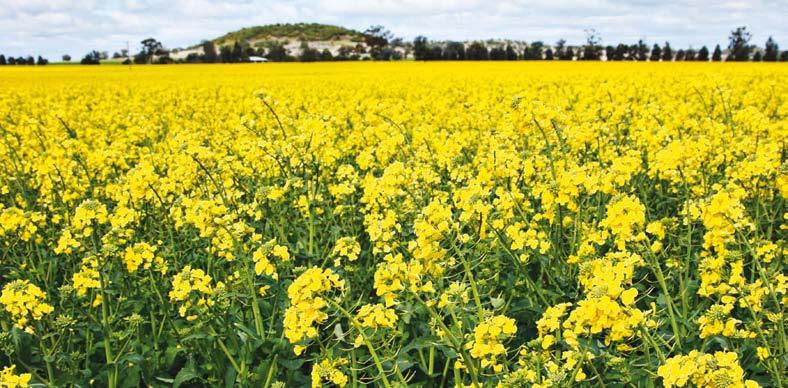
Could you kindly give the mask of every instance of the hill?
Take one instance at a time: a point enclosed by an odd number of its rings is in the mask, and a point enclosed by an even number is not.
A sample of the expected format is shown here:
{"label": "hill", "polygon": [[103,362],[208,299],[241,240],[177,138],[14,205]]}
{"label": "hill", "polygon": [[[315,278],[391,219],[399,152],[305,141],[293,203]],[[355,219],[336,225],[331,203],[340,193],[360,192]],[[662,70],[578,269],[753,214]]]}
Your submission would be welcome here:
{"label": "hill", "polygon": [[[339,26],[315,23],[286,23],[284,24],[274,24],[250,27],[227,33],[219,37],[209,40],[215,44],[217,51],[224,46],[233,46],[237,42],[243,46],[255,49],[268,49],[271,44],[276,44],[282,46],[288,55],[299,55],[302,50],[302,44],[306,43],[309,47],[319,51],[328,50],[333,55],[339,54],[342,49],[350,50],[365,46],[365,33]],[[173,49],[170,56],[175,60],[184,59],[190,54],[199,55],[203,54],[202,44],[198,44],[184,49]]]}
{"label": "hill", "polygon": [[298,23],[292,24],[289,23],[285,24],[274,24],[244,28],[231,32],[212,40],[218,46],[229,45],[237,42],[248,42],[252,44],[260,42],[269,41],[294,40],[311,42],[318,41],[343,41],[362,42],[364,39],[364,34],[358,31],[338,26],[314,23]]}

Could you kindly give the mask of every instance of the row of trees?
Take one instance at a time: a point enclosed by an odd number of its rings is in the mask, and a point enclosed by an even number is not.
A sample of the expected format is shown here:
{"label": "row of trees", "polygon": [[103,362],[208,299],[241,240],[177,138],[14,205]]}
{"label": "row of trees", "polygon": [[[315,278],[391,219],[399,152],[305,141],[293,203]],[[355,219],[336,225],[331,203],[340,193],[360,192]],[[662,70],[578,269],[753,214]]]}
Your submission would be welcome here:
{"label": "row of trees", "polygon": [[49,61],[41,56],[38,56],[37,59],[32,56],[22,57],[16,57],[10,56],[7,58],[2,54],[0,54],[0,65],[46,65]]}
{"label": "row of trees", "polygon": [[[222,45],[218,47],[213,41],[204,41],[201,45],[201,53],[191,52],[186,57],[175,60],[161,42],[151,37],[140,42],[140,51],[131,57],[127,49],[113,53],[112,58],[120,60],[125,64],[165,64],[177,62],[194,63],[239,63],[262,57],[269,61],[301,61],[305,62],[355,60],[399,60],[412,54],[416,60],[599,60],[604,59],[611,61],[742,61],[788,61],[788,51],[780,52],[778,44],[770,36],[762,50],[750,43],[752,37],[745,27],[739,27],[731,32],[725,58],[721,46],[717,44],[712,53],[705,45],[697,50],[691,48],[674,50],[667,41],[661,46],[655,43],[650,48],[642,39],[634,44],[602,45],[602,39],[594,29],[586,30],[586,43],[581,46],[568,46],[563,38],[550,47],[539,40],[528,44],[520,44],[475,41],[469,44],[454,41],[444,42],[432,42],[423,36],[416,37],[412,43],[395,37],[384,26],[376,25],[364,31],[364,40],[354,45],[341,46],[335,53],[327,49],[319,50],[310,46],[306,41],[301,42],[298,55],[293,55],[282,42],[269,42],[264,46],[253,46],[246,42],[235,41],[233,45]],[[40,56],[36,60],[32,56],[13,58],[0,55],[0,65],[46,65],[48,60]],[[93,51],[88,53],[80,60],[81,64],[96,65],[109,58],[109,52]],[[71,57],[64,54],[62,61],[70,63]]]}
{"label": "row of trees", "polygon": [[[691,48],[674,50],[667,41],[663,47],[655,43],[650,49],[643,40],[631,45],[620,43],[615,46],[602,46],[600,36],[593,30],[587,30],[586,44],[579,47],[567,46],[565,40],[560,40],[551,48],[540,41],[536,41],[518,50],[509,43],[505,45],[495,44],[488,48],[484,42],[476,41],[466,46],[463,42],[430,43],[425,36],[415,37],[413,44],[413,52],[415,60],[589,60],[600,60],[604,57],[610,61],[723,61],[723,49],[717,44],[712,53],[705,45],[697,50]],[[759,50],[755,45],[750,44],[751,34],[742,26],[731,32],[726,61],[788,61],[788,51],[779,52],[779,47],[772,37],[768,37],[763,50]]]}
{"label": "row of trees", "polygon": [[[304,62],[327,61],[358,60],[365,54],[372,56],[367,46],[359,44],[352,46],[348,45],[340,47],[336,55],[327,49],[319,50],[309,46],[307,42],[301,42],[299,55],[294,55],[280,42],[270,42],[263,47],[259,46],[254,47],[246,43],[235,42],[232,46],[221,46],[217,52],[215,43],[205,40],[201,45],[202,53],[190,53],[182,60],[187,63],[236,63],[249,62],[250,58],[257,57],[265,58],[269,61],[282,62],[300,61]],[[387,52],[387,54],[382,54],[375,58],[383,60],[402,59],[400,54]],[[383,55],[389,55],[385,59]]]}

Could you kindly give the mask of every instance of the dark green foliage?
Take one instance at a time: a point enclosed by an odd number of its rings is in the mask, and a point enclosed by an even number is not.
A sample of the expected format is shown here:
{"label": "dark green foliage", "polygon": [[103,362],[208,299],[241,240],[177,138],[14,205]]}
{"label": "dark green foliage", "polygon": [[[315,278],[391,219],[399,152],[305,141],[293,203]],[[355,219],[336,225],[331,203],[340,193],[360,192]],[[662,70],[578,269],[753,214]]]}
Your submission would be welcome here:
{"label": "dark green foliage", "polygon": [[471,43],[466,50],[466,55],[469,60],[486,60],[490,59],[490,54],[487,48],[483,42],[476,41]]}
{"label": "dark green foliage", "polygon": [[751,39],[751,34],[745,29],[747,28],[743,26],[735,29],[729,37],[729,44],[728,48],[730,53],[727,59],[729,61],[748,61],[753,48],[749,43]]}
{"label": "dark green foliage", "polygon": [[83,65],[96,65],[100,64],[100,53],[97,51],[93,50],[85,55],[81,61],[80,63]]}
{"label": "dark green foliage", "polygon": [[655,43],[652,48],[650,58],[651,61],[659,61],[661,58],[662,54],[662,50],[660,46],[656,43]]}
{"label": "dark green foliage", "polygon": [[778,60],[779,46],[770,35],[765,44],[765,48],[763,57],[763,61],[773,62]]}
{"label": "dark green foliage", "polygon": [[705,46],[702,46],[700,50],[699,50],[695,59],[698,61],[703,61],[705,62],[709,60],[709,52],[708,48],[704,45]]}
{"label": "dark green foliage", "polygon": [[228,33],[212,41],[219,43],[226,43],[238,41],[247,41],[260,40],[268,38],[293,38],[296,40],[315,41],[320,40],[328,41],[333,40],[339,40],[347,38],[352,41],[357,42],[364,41],[365,35],[358,31],[338,26],[314,23],[296,23],[294,24],[287,23],[283,24],[275,24],[251,27]]}
{"label": "dark green foliage", "polygon": [[717,44],[713,53],[712,57],[712,61],[713,61],[717,62],[722,60],[722,51],[719,44]]}

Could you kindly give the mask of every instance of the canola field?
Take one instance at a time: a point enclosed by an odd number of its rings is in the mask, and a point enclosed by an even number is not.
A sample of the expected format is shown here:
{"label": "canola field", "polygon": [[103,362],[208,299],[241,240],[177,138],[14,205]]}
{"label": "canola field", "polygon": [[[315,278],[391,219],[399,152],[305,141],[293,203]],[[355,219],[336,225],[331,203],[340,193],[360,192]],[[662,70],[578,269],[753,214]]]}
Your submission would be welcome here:
{"label": "canola field", "polygon": [[609,63],[518,63],[368,63],[0,68],[0,386],[191,387],[411,386],[426,387],[781,387],[787,384],[785,200],[788,195],[788,67],[779,64]]}

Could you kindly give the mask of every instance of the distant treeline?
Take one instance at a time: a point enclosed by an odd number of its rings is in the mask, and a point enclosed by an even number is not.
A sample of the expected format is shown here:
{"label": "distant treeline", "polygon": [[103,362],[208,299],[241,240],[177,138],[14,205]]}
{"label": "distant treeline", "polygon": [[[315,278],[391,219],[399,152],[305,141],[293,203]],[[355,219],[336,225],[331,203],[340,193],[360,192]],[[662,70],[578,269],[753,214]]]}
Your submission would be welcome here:
{"label": "distant treeline", "polygon": [[634,44],[619,43],[615,46],[610,45],[602,46],[600,36],[593,30],[588,30],[586,43],[581,46],[567,46],[565,40],[560,40],[551,47],[540,41],[535,41],[520,49],[516,48],[509,42],[505,45],[497,44],[488,45],[481,41],[476,41],[466,45],[462,42],[431,42],[424,36],[415,37],[413,44],[413,52],[415,60],[596,60],[619,61],[768,61],[788,61],[788,51],[779,52],[779,47],[772,37],[768,38],[762,50],[750,43],[751,35],[743,26],[732,31],[729,37],[729,43],[725,56],[720,45],[716,45],[712,53],[705,45],[696,50],[691,48],[674,50],[667,41],[662,47],[656,43],[649,47],[642,39]]}
{"label": "distant treeline", "polygon": [[7,59],[4,55],[0,54],[0,65],[46,65],[49,61],[45,58],[38,56],[37,59],[32,56],[22,57],[17,57],[9,56]]}
{"label": "distant treeline", "polygon": [[[126,49],[114,53],[111,58],[124,64],[223,63],[239,63],[261,61],[282,62],[297,61],[304,62],[370,60],[386,61],[410,58],[423,61],[446,60],[579,60],[636,61],[788,61],[788,51],[780,51],[776,41],[770,36],[762,49],[751,43],[752,36],[745,26],[733,30],[728,38],[728,47],[724,50],[718,43],[711,52],[706,45],[700,48],[674,49],[669,43],[648,45],[642,40],[632,44],[602,45],[602,40],[595,30],[586,30],[586,43],[578,46],[569,46],[563,38],[551,46],[539,40],[530,43],[509,41],[476,41],[470,42],[448,41],[429,41],[425,36],[418,36],[411,43],[395,37],[382,26],[371,26],[351,45],[344,45],[333,51],[325,48],[321,50],[311,47],[307,41],[302,41],[297,53],[291,53],[283,43],[274,41],[251,45],[248,40],[234,41],[232,45],[218,45],[213,41],[204,41],[200,46],[190,49],[188,55],[173,58],[180,50],[167,50],[160,41],[150,37],[140,42],[141,50],[132,57]],[[0,65],[45,65],[50,61],[40,56],[36,60],[32,56],[13,58],[0,54]],[[80,64],[96,65],[110,58],[109,53],[94,50],[88,53],[80,60]],[[62,62],[71,62],[70,55],[62,55]]]}

